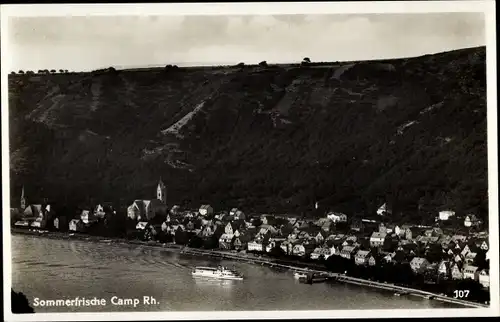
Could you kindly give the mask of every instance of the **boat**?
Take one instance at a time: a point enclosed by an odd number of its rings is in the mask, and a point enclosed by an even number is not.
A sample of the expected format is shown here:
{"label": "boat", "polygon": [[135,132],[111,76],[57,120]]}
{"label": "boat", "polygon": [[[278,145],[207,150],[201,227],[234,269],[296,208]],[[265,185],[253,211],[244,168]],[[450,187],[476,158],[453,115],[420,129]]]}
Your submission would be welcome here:
{"label": "boat", "polygon": [[299,278],[299,282],[303,283],[312,284],[317,283],[321,283],[327,281],[328,278],[325,276],[323,276],[315,274],[309,274]]}
{"label": "boat", "polygon": [[223,266],[213,267],[206,267],[198,266],[193,269],[192,274],[195,277],[203,277],[219,279],[236,280],[243,280],[243,275],[234,270],[228,268]]}

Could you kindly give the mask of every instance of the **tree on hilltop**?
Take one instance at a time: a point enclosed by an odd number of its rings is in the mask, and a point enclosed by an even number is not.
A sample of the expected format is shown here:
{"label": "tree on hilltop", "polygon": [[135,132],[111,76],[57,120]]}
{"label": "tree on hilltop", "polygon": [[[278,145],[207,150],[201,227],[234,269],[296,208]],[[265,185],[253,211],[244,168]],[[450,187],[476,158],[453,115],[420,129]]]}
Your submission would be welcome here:
{"label": "tree on hilltop", "polygon": [[263,67],[267,67],[268,65],[266,61],[261,61],[259,64],[259,66]]}

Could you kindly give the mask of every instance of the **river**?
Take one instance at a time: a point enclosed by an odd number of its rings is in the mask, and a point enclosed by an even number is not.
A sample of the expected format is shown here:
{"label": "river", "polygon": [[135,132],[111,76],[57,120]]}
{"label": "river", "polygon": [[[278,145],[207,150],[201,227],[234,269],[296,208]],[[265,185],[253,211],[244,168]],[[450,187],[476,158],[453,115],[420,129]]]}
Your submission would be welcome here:
{"label": "river", "polygon": [[[88,312],[147,311],[294,310],[373,309],[405,309],[458,308],[462,306],[409,296],[396,297],[390,292],[353,285],[332,282],[310,285],[298,283],[289,271],[263,266],[180,254],[175,252],[149,248],[141,245],[116,245],[98,242],[50,239],[25,235],[12,235],[12,289],[24,293],[33,307],[35,299],[46,300],[85,298],[106,298],[106,306],[36,306],[34,312]],[[192,266],[205,266],[219,264],[235,268],[246,276],[244,281],[227,281],[192,278],[191,271]],[[111,305],[110,300],[114,296],[121,298],[140,298],[141,302],[135,307],[131,305],[121,306]],[[153,297],[157,301],[156,305],[142,303],[143,296]]]}

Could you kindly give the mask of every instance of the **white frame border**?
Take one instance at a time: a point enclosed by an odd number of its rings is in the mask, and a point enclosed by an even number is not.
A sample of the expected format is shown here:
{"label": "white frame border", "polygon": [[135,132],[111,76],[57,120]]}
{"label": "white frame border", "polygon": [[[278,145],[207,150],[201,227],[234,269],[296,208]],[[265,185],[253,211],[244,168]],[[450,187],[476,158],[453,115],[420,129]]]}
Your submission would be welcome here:
{"label": "white frame border", "polygon": [[97,16],[123,15],[210,15],[336,14],[404,13],[475,12],[481,12],[485,14],[487,63],[487,95],[489,219],[490,253],[499,254],[498,205],[498,157],[497,132],[496,35],[495,1],[471,0],[473,1],[424,1],[370,2],[366,1],[319,3],[231,3],[201,4],[197,3],[181,4],[71,4],[21,5],[1,5],[1,56],[2,104],[1,108],[2,140],[2,183],[3,205],[4,295],[5,321],[33,321],[96,320],[123,321],[131,319],[140,320],[144,319],[153,320],[250,319],[332,318],[393,317],[424,317],[499,316],[499,257],[494,255],[490,260],[491,306],[487,308],[461,309],[414,309],[376,310],[272,311],[166,312],[72,313],[42,313],[14,315],[10,311],[11,266],[10,219],[10,197],[8,117],[7,78],[9,70],[9,45],[7,39],[8,17],[15,16],[31,17],[38,16],[88,15]]}

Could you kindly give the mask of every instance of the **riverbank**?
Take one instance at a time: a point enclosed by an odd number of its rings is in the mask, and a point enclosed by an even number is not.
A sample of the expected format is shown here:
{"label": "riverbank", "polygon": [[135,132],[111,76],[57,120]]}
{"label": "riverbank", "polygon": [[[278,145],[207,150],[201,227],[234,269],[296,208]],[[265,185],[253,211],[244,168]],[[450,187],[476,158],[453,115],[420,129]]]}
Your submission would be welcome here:
{"label": "riverbank", "polygon": [[197,256],[207,256],[236,261],[240,261],[257,265],[262,265],[300,272],[304,271],[316,273],[326,276],[331,280],[338,283],[346,283],[383,290],[390,291],[406,296],[416,296],[451,303],[462,305],[468,307],[483,308],[488,306],[483,304],[466,301],[424,291],[390,284],[376,282],[352,277],[327,271],[323,265],[316,263],[307,263],[295,261],[276,259],[249,253],[216,250],[196,249],[171,243],[163,244],[158,242],[148,241],[131,240],[120,238],[113,238],[73,233],[49,232],[32,231],[25,229],[17,229],[15,228],[11,230],[12,234],[28,235],[45,238],[69,240],[77,240],[104,243],[123,245],[138,245],[145,247],[170,251],[178,252],[182,254]]}

